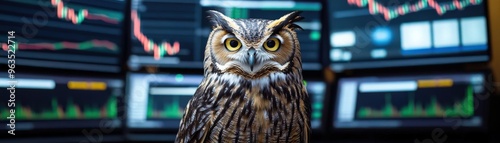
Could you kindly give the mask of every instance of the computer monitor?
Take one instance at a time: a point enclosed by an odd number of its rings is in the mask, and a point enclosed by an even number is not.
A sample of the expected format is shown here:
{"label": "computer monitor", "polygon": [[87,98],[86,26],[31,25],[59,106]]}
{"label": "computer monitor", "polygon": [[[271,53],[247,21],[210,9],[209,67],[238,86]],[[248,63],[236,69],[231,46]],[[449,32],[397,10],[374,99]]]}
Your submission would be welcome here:
{"label": "computer monitor", "polygon": [[181,119],[188,102],[193,96],[198,86],[201,82],[203,76],[199,75],[169,74],[158,74],[136,73],[129,73],[127,81],[127,99],[126,103],[128,106],[127,115],[127,127],[132,130],[139,130],[143,129],[154,130],[178,130]]}
{"label": "computer monitor", "polygon": [[125,1],[121,0],[102,0],[96,1],[74,0],[51,0],[41,1],[31,0],[25,1],[11,0],[1,1],[4,7],[0,11],[0,23],[2,23],[0,30],[5,37],[0,39],[1,48],[6,52],[0,52],[1,60],[7,61],[7,56],[10,59],[15,59],[16,66],[42,67],[47,68],[91,71],[115,73],[120,72],[120,59],[123,49],[122,37],[123,33],[122,26],[124,18]]}
{"label": "computer monitor", "polygon": [[[118,79],[95,77],[30,74],[19,73],[12,79],[7,77],[6,75],[0,78],[0,85],[4,90],[0,91],[2,95],[0,98],[6,104],[0,107],[1,123],[13,123],[12,126],[4,124],[1,128],[2,131],[14,128],[15,132],[23,131],[28,132],[32,131],[38,135],[51,132],[40,132],[43,131],[64,130],[94,128],[104,128],[109,129],[121,127],[121,121],[119,115],[119,110],[124,110],[119,108],[119,101],[123,95],[123,81]],[[78,130],[77,134],[81,134],[81,130]]]}
{"label": "computer monitor", "polygon": [[329,59],[333,70],[339,72],[344,70],[391,67],[413,66],[478,62],[485,62],[490,60],[490,53],[487,10],[487,0],[418,0],[404,1],[382,0],[335,0],[328,1],[330,34],[329,35]]}
{"label": "computer monitor", "polygon": [[139,69],[146,65],[156,65],[160,67],[171,68],[194,68],[199,69],[203,68],[204,52],[208,37],[212,29],[212,26],[207,18],[206,10],[217,10],[228,16],[236,19],[247,18],[255,18],[276,19],[292,11],[297,10],[303,11],[304,20],[296,23],[305,30],[297,32],[297,37],[300,41],[303,66],[304,70],[317,70],[321,69],[320,58],[320,47],[322,23],[320,16],[322,6],[320,2],[316,0],[312,1],[308,0],[294,1],[262,1],[204,0],[168,1],[148,0],[132,0],[131,21],[131,54],[128,63],[132,70]]}
{"label": "computer monitor", "polygon": [[[479,72],[477,73],[455,73],[429,74],[382,76],[350,77],[340,78],[338,82],[336,101],[333,107],[334,111],[332,124],[335,129],[383,129],[420,128],[451,127],[476,128],[481,128],[486,126],[487,104],[485,96],[487,92],[486,83],[486,74]],[[457,123],[456,119],[460,119],[460,123]]]}
{"label": "computer monitor", "polygon": [[317,80],[304,80],[304,83],[308,92],[311,103],[311,128],[314,130],[318,130],[323,129],[323,126],[322,121],[324,117],[323,114],[324,101],[324,97],[326,92],[326,86],[325,82]]}

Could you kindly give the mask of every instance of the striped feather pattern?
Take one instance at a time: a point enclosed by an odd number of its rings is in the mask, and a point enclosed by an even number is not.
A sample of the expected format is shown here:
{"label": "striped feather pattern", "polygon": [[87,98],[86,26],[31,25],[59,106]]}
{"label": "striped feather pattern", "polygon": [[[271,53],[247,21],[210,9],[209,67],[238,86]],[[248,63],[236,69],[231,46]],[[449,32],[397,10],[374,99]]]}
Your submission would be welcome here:
{"label": "striped feather pattern", "polygon": [[[208,40],[205,53],[204,78],[193,97],[188,104],[180,126],[176,141],[180,143],[205,142],[252,142],[283,142],[300,143],[309,142],[310,128],[310,103],[308,94],[302,82],[302,69],[299,43],[295,32],[296,26],[292,23],[301,18],[296,11],[276,20],[252,19],[245,19],[233,20],[213,10],[210,15],[214,28]],[[268,64],[255,73],[249,73],[237,66],[221,69],[216,65],[227,59],[223,59],[219,52],[212,47],[222,36],[228,33],[232,33],[247,43],[255,43],[274,34],[279,34],[290,41],[285,42],[290,50],[281,52],[290,52],[290,54],[281,54],[281,60],[286,61],[285,68],[278,68]],[[276,31],[276,26],[281,29]]]}

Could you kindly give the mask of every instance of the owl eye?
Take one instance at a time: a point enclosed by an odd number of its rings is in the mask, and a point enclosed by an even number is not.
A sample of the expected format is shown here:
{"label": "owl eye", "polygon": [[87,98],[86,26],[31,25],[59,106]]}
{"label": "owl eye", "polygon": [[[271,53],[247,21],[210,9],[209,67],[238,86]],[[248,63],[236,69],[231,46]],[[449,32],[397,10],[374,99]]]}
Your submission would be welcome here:
{"label": "owl eye", "polygon": [[240,41],[235,38],[227,38],[224,43],[225,43],[226,50],[227,48],[230,51],[236,51],[240,49],[242,45]]}
{"label": "owl eye", "polygon": [[277,51],[280,47],[280,41],[276,38],[271,38],[267,40],[264,44],[264,48],[269,51],[274,52],[272,51]]}

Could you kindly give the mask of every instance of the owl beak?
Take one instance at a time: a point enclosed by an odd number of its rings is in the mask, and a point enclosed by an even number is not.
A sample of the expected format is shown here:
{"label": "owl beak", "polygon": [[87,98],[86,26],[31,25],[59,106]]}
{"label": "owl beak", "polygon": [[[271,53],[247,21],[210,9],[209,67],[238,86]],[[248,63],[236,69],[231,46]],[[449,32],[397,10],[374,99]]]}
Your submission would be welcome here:
{"label": "owl beak", "polygon": [[248,63],[250,66],[251,71],[253,71],[253,67],[255,63],[255,57],[256,53],[254,52],[256,52],[254,48],[250,48],[247,52],[248,56]]}

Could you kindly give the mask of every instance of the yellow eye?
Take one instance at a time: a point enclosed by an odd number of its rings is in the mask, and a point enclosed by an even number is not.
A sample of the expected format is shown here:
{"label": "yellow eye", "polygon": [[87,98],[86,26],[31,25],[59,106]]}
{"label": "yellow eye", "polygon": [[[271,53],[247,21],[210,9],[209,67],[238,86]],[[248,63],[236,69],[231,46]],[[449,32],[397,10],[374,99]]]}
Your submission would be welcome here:
{"label": "yellow eye", "polygon": [[240,41],[235,38],[227,38],[224,43],[225,43],[226,50],[227,48],[230,51],[236,51],[240,49],[242,45]]}
{"label": "yellow eye", "polygon": [[278,50],[280,47],[280,41],[276,38],[271,38],[267,40],[264,44],[264,48],[269,51],[273,52]]}

